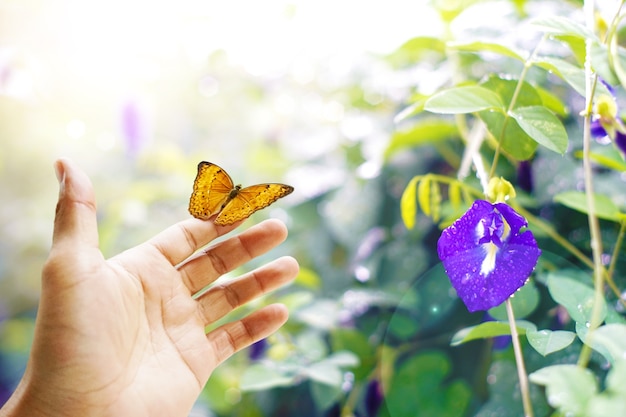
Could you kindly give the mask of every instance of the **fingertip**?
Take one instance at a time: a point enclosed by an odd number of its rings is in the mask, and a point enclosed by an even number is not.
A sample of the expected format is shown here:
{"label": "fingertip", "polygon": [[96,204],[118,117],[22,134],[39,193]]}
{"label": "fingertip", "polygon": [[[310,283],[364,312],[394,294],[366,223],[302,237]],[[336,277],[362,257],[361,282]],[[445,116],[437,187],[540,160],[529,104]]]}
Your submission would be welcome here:
{"label": "fingertip", "polygon": [[270,304],[263,308],[264,312],[272,317],[272,321],[278,325],[278,327],[282,326],[288,319],[289,315],[289,311],[286,305],[281,303],[274,303]]}
{"label": "fingertip", "polygon": [[62,158],[58,159],[54,162],[53,166],[57,180],[58,180],[59,184],[63,185],[65,178],[65,169],[64,160],[65,159]]}
{"label": "fingertip", "polygon": [[67,158],[58,158],[53,165],[55,173],[60,185],[59,196],[56,212],[53,241],[57,241],[62,238],[69,237],[76,238],[91,245],[97,245],[97,233],[95,196],[91,182],[87,174]]}
{"label": "fingertip", "polygon": [[282,240],[286,239],[288,235],[288,231],[287,227],[284,222],[280,220],[275,218],[270,218],[272,219],[267,219],[256,225],[263,228],[271,234],[276,236],[280,236]]}
{"label": "fingertip", "polygon": [[290,281],[295,279],[298,274],[299,274],[300,268],[299,264],[297,260],[291,256],[285,256],[278,259],[279,262],[282,262],[285,273],[290,279]]}

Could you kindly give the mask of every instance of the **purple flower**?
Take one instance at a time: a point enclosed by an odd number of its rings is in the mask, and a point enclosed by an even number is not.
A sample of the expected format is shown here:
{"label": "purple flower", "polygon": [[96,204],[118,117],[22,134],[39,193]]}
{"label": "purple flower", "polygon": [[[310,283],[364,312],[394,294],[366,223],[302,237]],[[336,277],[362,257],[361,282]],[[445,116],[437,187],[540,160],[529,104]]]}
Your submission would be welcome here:
{"label": "purple flower", "polygon": [[378,415],[378,411],[384,399],[383,389],[379,381],[374,379],[368,383],[365,396],[365,402],[366,416],[371,417]]}
{"label": "purple flower", "polygon": [[517,183],[521,189],[528,193],[532,193],[534,185],[532,167],[532,160],[526,160],[524,161],[520,161],[517,168]]}
{"label": "purple flower", "polygon": [[595,102],[590,128],[591,136],[602,143],[607,143],[611,139],[622,154],[626,156],[626,128],[619,116],[619,108],[616,102],[613,88],[609,85],[603,82],[612,95],[601,95]]}
{"label": "purple flower", "polygon": [[465,214],[442,232],[438,242],[438,254],[450,279],[452,285],[470,312],[489,309],[499,305],[525,284],[534,268],[541,252],[530,230],[521,231],[527,224],[527,220],[505,203],[491,203],[484,200],[477,200]]}
{"label": "purple flower", "polygon": [[608,143],[609,140],[612,140],[616,146],[623,155],[626,155],[626,133],[619,128],[615,127],[620,125],[622,123],[617,119],[615,119],[615,124],[612,128],[608,123],[603,123],[601,118],[594,118],[591,122],[590,130],[591,136],[602,143]]}
{"label": "purple flower", "polygon": [[140,108],[135,101],[127,101],[123,106],[121,110],[121,121],[122,133],[128,154],[132,157],[134,157],[138,155],[146,141],[146,130],[144,124],[144,118]]}
{"label": "purple flower", "polygon": [[265,339],[260,339],[260,340],[252,344],[249,348],[249,359],[253,361],[260,360],[263,356],[265,352],[267,349],[267,340]]}

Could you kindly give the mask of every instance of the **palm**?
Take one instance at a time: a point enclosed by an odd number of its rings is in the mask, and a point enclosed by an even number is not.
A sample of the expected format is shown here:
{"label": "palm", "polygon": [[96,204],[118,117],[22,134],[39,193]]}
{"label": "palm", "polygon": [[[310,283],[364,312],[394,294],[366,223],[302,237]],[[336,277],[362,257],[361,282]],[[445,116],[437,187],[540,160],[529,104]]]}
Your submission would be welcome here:
{"label": "palm", "polygon": [[[113,412],[112,405],[106,404],[112,415],[176,415],[175,408],[180,404],[192,404],[208,378],[217,361],[211,345],[207,341],[197,302],[190,297],[190,291],[182,284],[181,275],[163,256],[143,253],[148,246],[142,246],[101,264],[104,274],[80,282],[74,305],[70,299],[65,308],[61,308],[63,300],[55,297],[55,311],[66,312],[60,316],[53,314],[46,315],[51,326],[65,321],[64,325],[77,330],[68,341],[74,347],[76,358],[83,358],[87,363],[75,362],[71,368],[56,369],[49,373],[59,381],[47,381],[60,384],[70,380],[73,389],[81,393],[81,400],[98,404],[107,402],[109,398],[115,398],[115,407],[125,412]],[[136,259],[141,259],[146,269],[134,271]],[[92,323],[86,330],[76,320]],[[67,314],[68,310],[76,313]]]}

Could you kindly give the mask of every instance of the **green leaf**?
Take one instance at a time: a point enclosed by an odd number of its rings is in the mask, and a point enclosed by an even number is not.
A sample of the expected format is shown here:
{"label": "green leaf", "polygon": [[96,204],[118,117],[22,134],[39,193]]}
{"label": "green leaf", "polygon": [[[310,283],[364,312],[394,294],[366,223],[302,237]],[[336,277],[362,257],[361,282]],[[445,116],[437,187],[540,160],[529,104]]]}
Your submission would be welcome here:
{"label": "green leaf", "polygon": [[414,64],[420,61],[427,55],[434,55],[443,57],[443,53],[445,52],[445,44],[440,38],[424,36],[421,36],[410,39],[386,57],[387,61],[393,66],[397,68],[403,67]]}
{"label": "green leaf", "polygon": [[310,289],[319,289],[321,285],[321,279],[317,273],[311,269],[302,267],[304,268],[300,268],[299,272],[296,278],[296,282],[297,284]]}
{"label": "green leaf", "polygon": [[247,367],[242,376],[240,382],[240,389],[244,391],[257,391],[270,389],[275,387],[288,386],[294,383],[294,376],[287,375],[278,371],[275,367],[268,364],[259,363],[257,364],[253,364]]}
{"label": "green leaf", "polygon": [[441,19],[444,23],[449,24],[454,20],[462,13],[468,9],[473,5],[482,1],[480,0],[438,0],[431,3]]}
{"label": "green leaf", "polygon": [[434,351],[419,354],[411,357],[396,365],[396,370],[391,379],[385,397],[386,408],[389,416],[426,416],[449,417],[465,415],[471,396],[471,392],[467,384],[460,380],[451,380],[447,377],[450,372],[451,366],[450,360],[442,353]]}
{"label": "green leaf", "polygon": [[567,18],[559,16],[550,16],[548,17],[542,17],[536,18],[531,21],[532,25],[537,27],[546,33],[557,35],[566,35],[579,37],[583,39],[592,39],[596,41],[599,41],[595,34],[589,30],[586,26]]}
{"label": "green leaf", "polygon": [[417,192],[416,188],[418,182],[421,178],[421,176],[417,176],[412,178],[403,193],[400,201],[401,211],[401,216],[406,227],[410,230],[415,226],[415,221],[417,214]]}
{"label": "green leaf", "polygon": [[325,361],[331,364],[341,367],[346,367],[351,368],[359,365],[360,362],[358,356],[352,352],[348,351],[337,351],[328,356]]}
{"label": "green leaf", "polygon": [[376,365],[377,361],[376,350],[368,340],[368,336],[355,329],[351,329],[343,327],[339,327],[332,330],[330,334],[330,340],[333,352],[347,351],[352,355],[354,355],[358,363],[358,367],[352,370],[357,381],[363,380],[369,375]]}
{"label": "green leaf", "polygon": [[594,70],[602,80],[611,85],[616,85],[619,83],[619,79],[614,72],[615,68],[612,68],[609,48],[604,44],[596,42],[591,42],[591,62]]}
{"label": "green leaf", "polygon": [[547,90],[538,86],[535,87],[535,88],[541,99],[543,105],[558,116],[564,118],[570,115],[570,111],[568,107],[558,96]]}
{"label": "green leaf", "polygon": [[536,384],[542,385],[546,387],[546,396],[549,404],[557,409],[565,415],[571,416],[582,417],[586,415],[585,411],[590,400],[596,394],[598,390],[594,374],[590,370],[573,365],[554,365],[539,370],[529,375],[529,380]]}
{"label": "green leaf", "polygon": [[[575,66],[564,60],[550,57],[542,57],[534,62],[539,67],[543,68],[557,75],[570,85],[574,90],[584,97],[585,95],[585,74],[583,69]],[[595,93],[596,96],[602,94],[611,95],[608,89],[601,83],[597,83]]]}
{"label": "green leaf", "polygon": [[508,122],[504,115],[496,112],[481,112],[479,116],[484,121],[487,128],[493,137],[497,139],[503,137],[500,141],[502,148],[506,153],[519,160],[529,160],[534,154],[538,145],[537,142],[524,132],[518,124],[513,122]]}
{"label": "green leaf", "polygon": [[504,106],[499,96],[494,92],[479,86],[474,85],[472,86],[465,86],[452,88],[438,92],[429,98],[425,104],[425,110],[436,113],[451,114],[460,114],[476,112],[484,110],[495,110],[504,111]]}
{"label": "green leaf", "polygon": [[423,97],[412,103],[400,111],[393,119],[394,123],[398,123],[412,116],[416,115],[420,113],[424,110],[424,104],[426,100],[426,97]]}
{"label": "green leaf", "polygon": [[[558,272],[553,272],[548,275],[547,282],[548,289],[551,296],[555,301],[565,307],[572,318],[583,326],[590,321],[595,298],[594,289],[568,276],[568,271],[560,271]],[[603,319],[606,315],[606,305],[603,301],[601,318]]]}
{"label": "green leaf", "polygon": [[407,129],[394,132],[384,154],[385,159],[387,159],[398,151],[436,143],[452,139],[459,136],[458,128],[454,122],[437,119],[426,119],[420,121]]}
{"label": "green leaf", "polygon": [[[300,332],[296,336],[294,341],[297,348],[300,351],[305,355],[307,361],[312,362],[321,360],[328,355],[328,347],[326,341],[320,331],[313,330],[314,326],[312,324],[305,321],[305,323],[309,324],[309,330]],[[335,312],[331,310],[335,307],[333,302],[328,302],[325,300],[317,299],[313,308],[314,309],[306,314],[319,314],[322,312],[327,312],[330,316]],[[299,310],[301,314],[303,309]]]}
{"label": "green leaf", "polygon": [[[615,146],[602,146],[597,148],[592,152],[590,154],[590,159],[603,167],[620,172],[626,171],[626,162]],[[583,151],[577,151],[573,153],[575,157],[582,159],[583,155]]]}
{"label": "green leaf", "polygon": [[[539,292],[532,280],[520,288],[511,298],[511,302],[516,319],[521,319],[530,315],[536,308],[539,302]],[[489,315],[497,320],[504,321],[508,320],[508,315],[506,310],[506,306],[504,303],[489,310]]]}
{"label": "green leaf", "polygon": [[[499,336],[510,335],[510,327],[508,322],[491,321],[489,322],[484,322],[478,325],[465,328],[460,330],[453,336],[450,345],[456,346],[469,341],[479,339],[490,338]],[[517,330],[520,335],[526,334],[527,329],[536,329],[536,326],[532,323],[526,321],[518,320],[516,323]]]}
{"label": "green leaf", "polygon": [[525,62],[525,58],[505,45],[490,42],[474,41],[467,43],[451,43],[447,46],[451,49],[468,52],[489,52],[494,53],[513,58],[522,62]]}
{"label": "green leaf", "polygon": [[323,384],[339,387],[343,381],[343,374],[340,368],[335,364],[327,360],[321,360],[321,361],[314,363],[302,368],[302,372],[312,380],[317,382]]}
{"label": "green leaf", "polygon": [[[621,220],[622,216],[621,212],[609,197],[599,194],[594,194],[593,198],[595,210],[595,215],[600,218],[617,222]],[[570,191],[561,193],[554,196],[554,201],[562,204],[572,209],[583,213],[588,214],[587,195],[583,192]]]}
{"label": "green leaf", "polygon": [[[510,115],[498,112],[488,111],[481,111],[478,116],[484,121],[487,128],[493,137],[500,142],[502,149],[510,155],[519,160],[526,160],[532,157],[537,147],[537,142],[532,138],[516,123],[509,120]],[[525,82],[518,88],[519,81],[512,79],[504,79],[497,76],[491,76],[481,85],[498,94],[503,103],[511,103],[515,96],[514,108],[530,106],[541,105],[542,101],[540,96],[532,85]]]}
{"label": "green leaf", "polygon": [[559,119],[552,113],[543,106],[530,106],[517,108],[509,112],[510,116],[514,118],[522,129],[534,140],[543,146],[555,152],[562,154],[567,150],[568,140],[567,132]]}
{"label": "green leaf", "polygon": [[420,328],[420,323],[416,322],[415,318],[407,313],[401,310],[397,310],[394,314],[392,319],[389,323],[387,330],[389,334],[402,340],[407,340],[416,335]]}
{"label": "green leaf", "polygon": [[587,412],[587,417],[626,416],[626,360],[620,360],[613,363],[605,381],[606,388],[603,393],[595,397],[590,401]]}
{"label": "green leaf", "polygon": [[626,416],[626,397],[622,395],[613,395],[606,393],[593,397],[590,401],[584,417],[596,417],[619,416]]}
{"label": "green leaf", "polygon": [[552,35],[555,39],[568,46],[572,52],[572,55],[576,61],[582,67],[584,64],[586,53],[586,49],[585,40],[577,36],[569,35]]}
{"label": "green leaf", "polygon": [[590,345],[593,349],[603,353],[611,363],[613,363],[618,360],[622,360],[626,358],[626,325],[614,323],[616,324],[606,324],[596,329],[592,334]]}
{"label": "green leaf", "polygon": [[496,75],[490,75],[487,80],[481,83],[481,86],[490,90],[498,95],[503,103],[511,103],[515,96],[515,102],[513,108],[541,105],[542,101],[541,97],[533,85],[527,82],[522,82],[521,86],[518,86],[520,81],[517,79],[503,78]]}
{"label": "green leaf", "polygon": [[526,336],[531,346],[539,353],[544,356],[563,349],[571,344],[574,340],[576,336],[575,332],[563,331],[539,330],[541,331],[527,331]]}
{"label": "green leaf", "polygon": [[[472,414],[473,417],[519,417],[524,416],[523,406],[521,396],[518,394],[520,390],[518,374],[514,361],[506,355],[494,355],[491,363],[487,371],[490,383],[487,384],[488,395],[486,395],[486,401],[482,404],[477,412]],[[529,387],[529,392],[535,416],[549,417],[548,406],[545,402],[543,390],[541,387],[531,384]]]}
{"label": "green leaf", "polygon": [[626,399],[626,359],[622,357],[622,360],[616,361],[613,363],[612,367],[607,376],[605,383],[607,390],[613,393],[621,395]]}
{"label": "green leaf", "polygon": [[609,41],[608,50],[608,54],[609,64],[612,70],[613,70],[618,81],[622,86],[626,86],[626,50],[618,45],[618,36],[614,35]]}
{"label": "green leaf", "polygon": [[326,410],[336,403],[343,393],[341,387],[316,382],[312,381],[310,385],[310,393],[317,410],[321,411]]}

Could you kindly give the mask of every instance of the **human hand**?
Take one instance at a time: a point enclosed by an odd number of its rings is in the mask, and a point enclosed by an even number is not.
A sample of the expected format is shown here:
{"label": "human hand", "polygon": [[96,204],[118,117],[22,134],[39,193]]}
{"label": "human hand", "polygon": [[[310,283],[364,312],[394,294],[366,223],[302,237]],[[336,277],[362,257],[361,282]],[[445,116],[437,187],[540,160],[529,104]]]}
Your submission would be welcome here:
{"label": "human hand", "polygon": [[183,263],[191,255],[210,241],[234,228],[216,226],[211,222],[189,219],[170,227],[145,243],[106,260],[99,250],[94,191],[87,176],[70,161],[60,159],[55,166],[60,183],[60,193],[56,213],[52,247],[42,275],[42,290],[32,350],[25,374],[13,396],[0,412],[0,416],[152,416],[186,416],[215,368],[234,353],[277,330],[287,319],[287,309],[281,305],[268,305],[241,319],[224,325],[206,334],[205,328],[238,307],[292,280],[298,272],[297,262],[291,257],[280,258],[236,279],[212,287],[201,297],[194,299],[192,295],[213,282],[223,274],[275,247],[286,238],[287,230],[280,221],[268,220],[201,252]]}

